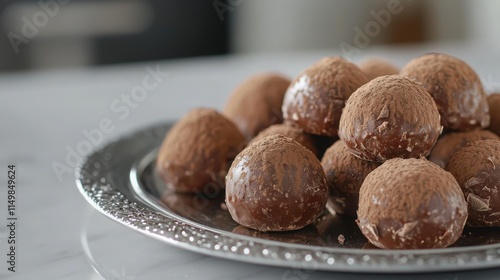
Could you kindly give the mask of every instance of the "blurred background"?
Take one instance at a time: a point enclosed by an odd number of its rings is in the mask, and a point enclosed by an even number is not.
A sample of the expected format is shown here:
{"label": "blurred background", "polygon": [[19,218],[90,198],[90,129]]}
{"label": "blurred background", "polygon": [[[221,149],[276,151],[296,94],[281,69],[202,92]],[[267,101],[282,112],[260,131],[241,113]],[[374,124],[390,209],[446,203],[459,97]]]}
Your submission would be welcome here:
{"label": "blurred background", "polygon": [[0,2],[0,71],[18,71],[49,68],[76,67],[197,56],[258,52],[281,52],[301,50],[330,49],[341,50],[348,55],[373,46],[438,42],[474,41],[489,45],[493,48],[500,46],[500,1],[494,0],[333,0],[272,0],[51,0],[5,0]]}

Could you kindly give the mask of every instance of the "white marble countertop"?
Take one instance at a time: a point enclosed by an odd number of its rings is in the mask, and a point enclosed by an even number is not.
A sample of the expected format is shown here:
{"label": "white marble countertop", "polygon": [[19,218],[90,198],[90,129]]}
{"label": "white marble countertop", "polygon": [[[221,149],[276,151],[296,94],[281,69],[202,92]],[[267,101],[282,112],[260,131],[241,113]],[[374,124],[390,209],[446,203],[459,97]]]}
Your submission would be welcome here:
{"label": "white marble countertop", "polygon": [[[76,188],[73,169],[67,159],[69,151],[78,149],[87,138],[86,133],[98,128],[104,118],[111,122],[112,131],[103,134],[104,143],[150,124],[177,119],[191,108],[198,106],[221,108],[227,95],[241,81],[252,74],[263,71],[279,71],[292,77],[305,67],[323,56],[338,54],[334,51],[320,51],[296,54],[266,54],[189,59],[73,70],[6,74],[0,76],[0,126],[1,152],[0,163],[2,187],[7,180],[7,165],[17,165],[16,220],[16,272],[7,271],[8,232],[7,227],[7,188],[0,188],[0,279],[125,279],[367,279],[400,279],[401,275],[375,275],[300,271],[234,262],[188,252],[152,239],[130,230],[104,217],[87,204]],[[488,89],[500,88],[500,53],[486,46],[454,43],[446,45],[432,45],[394,49],[375,49],[363,52],[355,61],[369,55],[384,55],[392,58],[401,67],[411,58],[430,51],[446,52],[457,56],[470,63],[484,80]],[[500,269],[424,275],[430,279],[497,279]],[[127,96],[150,75],[147,68],[169,73],[152,76],[148,83],[158,81],[158,85],[136,99],[127,100]],[[68,167],[55,173],[53,166],[59,163]],[[404,278],[421,279],[421,274]]]}

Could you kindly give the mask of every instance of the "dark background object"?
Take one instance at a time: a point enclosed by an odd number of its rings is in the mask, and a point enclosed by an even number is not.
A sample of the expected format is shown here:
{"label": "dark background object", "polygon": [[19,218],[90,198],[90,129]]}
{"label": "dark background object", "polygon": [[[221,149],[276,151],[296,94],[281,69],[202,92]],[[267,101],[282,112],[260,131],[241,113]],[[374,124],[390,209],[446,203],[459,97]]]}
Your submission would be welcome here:
{"label": "dark background object", "polygon": [[229,37],[228,28],[229,20],[221,21],[215,11],[211,0],[189,0],[179,1],[149,0],[153,10],[153,21],[151,27],[143,33],[132,35],[98,37],[95,41],[96,59],[96,64],[102,64],[175,58],[183,57],[222,54],[229,53]]}
{"label": "dark background object", "polygon": [[[159,0],[26,0],[18,1],[10,0],[0,2],[0,71],[25,70],[29,69],[71,67],[167,59],[185,57],[226,54],[229,50],[229,29],[230,19],[227,15],[222,21],[214,8],[213,0],[185,0],[181,1]],[[37,25],[35,35],[31,37],[25,35],[26,21],[33,25],[37,20],[42,21],[45,14],[47,18],[46,23]],[[14,47],[8,36],[13,33],[23,37],[27,42]],[[52,15],[39,3],[45,3],[53,11]],[[35,19],[37,13],[42,16]]]}

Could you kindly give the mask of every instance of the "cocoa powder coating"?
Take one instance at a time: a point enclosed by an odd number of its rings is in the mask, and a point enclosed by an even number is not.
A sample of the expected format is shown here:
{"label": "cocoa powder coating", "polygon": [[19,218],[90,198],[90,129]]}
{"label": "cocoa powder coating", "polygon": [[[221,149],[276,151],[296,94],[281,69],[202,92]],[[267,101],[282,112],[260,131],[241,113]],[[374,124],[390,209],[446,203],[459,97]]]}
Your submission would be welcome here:
{"label": "cocoa powder coating", "polygon": [[292,82],[285,95],[283,103],[283,120],[293,123],[308,133],[324,136],[337,136],[338,128],[340,117],[346,101],[349,97],[357,88],[366,83],[368,79],[362,71],[356,65],[345,60],[339,57],[325,57],[305,70],[297,77]]}
{"label": "cocoa powder coating", "polygon": [[489,105],[490,120],[490,124],[488,128],[488,129],[498,135],[500,135],[500,95],[499,93],[495,93],[488,96],[487,100]]}
{"label": "cocoa powder coating", "polygon": [[439,113],[434,101],[421,85],[405,77],[393,75],[376,78],[356,90],[347,102],[340,121],[339,136],[345,142],[348,149],[356,156],[362,159],[381,162],[395,157],[410,158],[418,158],[427,156],[437,140],[442,130]]}
{"label": "cocoa powder coating", "polygon": [[442,118],[441,122],[445,129],[466,131],[476,128],[485,128],[489,125],[490,119],[487,97],[484,91],[483,86],[476,72],[467,64],[461,60],[445,54],[431,53],[412,60],[401,70],[400,74],[414,79],[422,84],[435,100]]}
{"label": "cocoa powder coating", "polygon": [[255,137],[251,140],[249,144],[259,141],[269,136],[274,135],[282,135],[290,138],[296,141],[300,144],[305,147],[312,152],[317,156],[319,155],[319,151],[317,146],[316,139],[311,135],[306,133],[300,128],[284,124],[277,124],[269,127],[262,131]]}
{"label": "cocoa powder coating", "polygon": [[332,145],[325,153],[322,159],[321,163],[325,172],[328,186],[330,191],[329,205],[338,213],[352,216],[356,216],[356,211],[358,207],[359,194],[359,190],[366,176],[372,171],[380,165],[378,163],[362,160],[354,156],[347,148],[344,142],[340,140]]}
{"label": "cocoa powder coating", "polygon": [[369,80],[382,76],[398,74],[400,70],[390,62],[384,59],[380,58],[370,58],[359,64],[359,68],[364,72]]}
{"label": "cocoa powder coating", "polygon": [[462,192],[456,180],[452,175],[436,165],[424,159],[406,159],[396,158],[387,161],[368,175],[362,185],[360,191],[358,215],[358,226],[371,243],[380,248],[391,249],[409,249],[444,248],[454,243],[461,236],[467,217],[467,205]]}
{"label": "cocoa powder coating", "polygon": [[465,132],[455,132],[449,133],[441,137],[436,143],[428,157],[430,161],[431,161],[444,169],[452,155],[456,152],[461,148],[474,141],[481,140],[492,139],[496,140],[500,140],[500,139],[497,135],[490,131],[477,129]]}
{"label": "cocoa powder coating", "polygon": [[236,124],[248,141],[264,129],[274,124],[282,122],[282,106],[284,95],[291,81],[287,78],[275,73],[263,73],[251,77],[239,85],[232,93],[227,101],[226,105],[223,112],[226,116]]}
{"label": "cocoa powder coating", "polygon": [[261,231],[282,231],[299,229],[313,222],[324,210],[328,196],[328,191],[324,172],[319,161],[314,154],[294,140],[282,135],[272,135],[250,145],[236,157],[226,177],[226,202],[228,210],[235,221],[244,226]]}
{"label": "cocoa powder coating", "polygon": [[226,174],[232,161],[245,146],[245,138],[233,123],[215,110],[203,108],[199,108],[191,111],[173,126],[166,136],[159,151],[156,163],[156,169],[167,187],[178,192],[200,192],[211,191],[215,188],[223,188]]}
{"label": "cocoa powder coating", "polygon": [[470,143],[455,153],[451,158],[446,168],[450,172],[455,176],[464,194],[468,204],[469,216],[467,223],[468,225],[478,227],[496,227],[500,226],[500,140],[481,140]]}

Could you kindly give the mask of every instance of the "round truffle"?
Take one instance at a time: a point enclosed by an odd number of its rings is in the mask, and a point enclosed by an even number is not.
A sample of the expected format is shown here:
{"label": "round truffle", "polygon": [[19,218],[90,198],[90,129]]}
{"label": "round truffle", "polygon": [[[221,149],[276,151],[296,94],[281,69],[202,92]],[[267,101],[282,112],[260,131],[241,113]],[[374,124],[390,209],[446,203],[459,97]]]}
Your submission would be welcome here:
{"label": "round truffle", "polygon": [[456,180],[452,175],[436,165],[424,159],[406,159],[396,158],[387,161],[368,175],[362,185],[360,191],[359,206],[357,223],[362,232],[371,243],[380,248],[389,249],[413,249],[444,248],[454,243],[461,236],[467,217],[467,205],[462,192]]}
{"label": "round truffle", "polygon": [[495,93],[488,96],[487,100],[489,105],[490,120],[490,124],[488,128],[491,131],[498,135],[500,135],[500,95],[499,93]]}
{"label": "round truffle", "polygon": [[366,60],[359,64],[359,68],[364,72],[369,80],[382,76],[398,74],[400,70],[390,62],[384,59],[378,58],[371,58]]}
{"label": "round truffle", "polygon": [[478,130],[474,130],[465,132],[454,132],[446,134],[439,139],[436,143],[431,152],[428,158],[431,161],[444,169],[452,155],[456,152],[461,148],[474,141],[481,140],[492,139],[496,140],[500,140],[500,139],[497,135],[490,131],[477,129]]}
{"label": "round truffle", "polygon": [[226,174],[232,161],[245,146],[245,138],[233,123],[215,110],[203,108],[199,108],[191,111],[173,126],[167,134],[159,151],[156,163],[156,170],[168,188],[172,189],[178,192],[203,192],[208,188],[210,192],[215,188],[223,188]]}
{"label": "round truffle", "polygon": [[282,123],[282,104],[285,93],[290,83],[289,79],[278,74],[272,73],[263,73],[251,77],[239,85],[231,94],[222,113],[235,123],[248,141],[264,129],[274,124]]}
{"label": "round truffle", "polygon": [[282,135],[290,138],[296,141],[300,144],[308,149],[314,154],[318,157],[319,156],[319,152],[315,138],[311,135],[305,133],[302,129],[284,124],[277,124],[273,125],[262,131],[255,137],[251,140],[249,144],[259,141],[263,139],[268,136],[281,134]]}
{"label": "round truffle", "polygon": [[418,158],[427,156],[437,140],[442,130],[439,113],[434,101],[421,85],[405,77],[394,75],[376,78],[359,88],[348,100],[340,121],[339,136],[345,142],[348,149],[356,156],[362,159],[381,162],[395,157],[410,158]]}
{"label": "round truffle", "polygon": [[446,168],[450,172],[455,176],[465,196],[468,206],[469,216],[467,222],[468,225],[478,227],[488,226],[489,227],[500,227],[500,140],[481,140],[470,143],[466,146],[456,152],[451,158]]}
{"label": "round truffle", "polygon": [[226,177],[226,201],[227,207],[232,217],[237,223],[250,228],[262,231],[283,231],[300,229],[314,221],[324,210],[328,196],[328,189],[326,183],[325,175],[320,162],[313,153],[295,141],[282,135],[272,135],[250,145],[236,157]]}
{"label": "round truffle", "polygon": [[380,165],[378,163],[362,160],[351,154],[343,141],[339,140],[332,145],[325,153],[322,159],[321,163],[325,172],[330,193],[330,197],[328,203],[336,213],[344,214],[352,216],[356,216],[356,211],[358,207],[359,194],[359,190],[366,176],[372,171]]}
{"label": "round truffle", "polygon": [[422,84],[435,100],[442,118],[441,122],[445,129],[450,130],[458,130],[465,131],[480,127],[485,128],[489,125],[490,119],[487,97],[484,91],[483,86],[476,72],[466,63],[454,57],[444,54],[431,53],[412,60],[401,70],[400,74],[416,80]]}
{"label": "round truffle", "polygon": [[354,64],[347,61],[339,57],[325,57],[305,70],[297,77],[292,82],[285,95],[283,103],[283,117],[286,122],[290,122],[301,128],[308,133],[324,136],[337,136],[339,121],[345,102],[356,89],[367,82],[368,80],[364,73]]}

